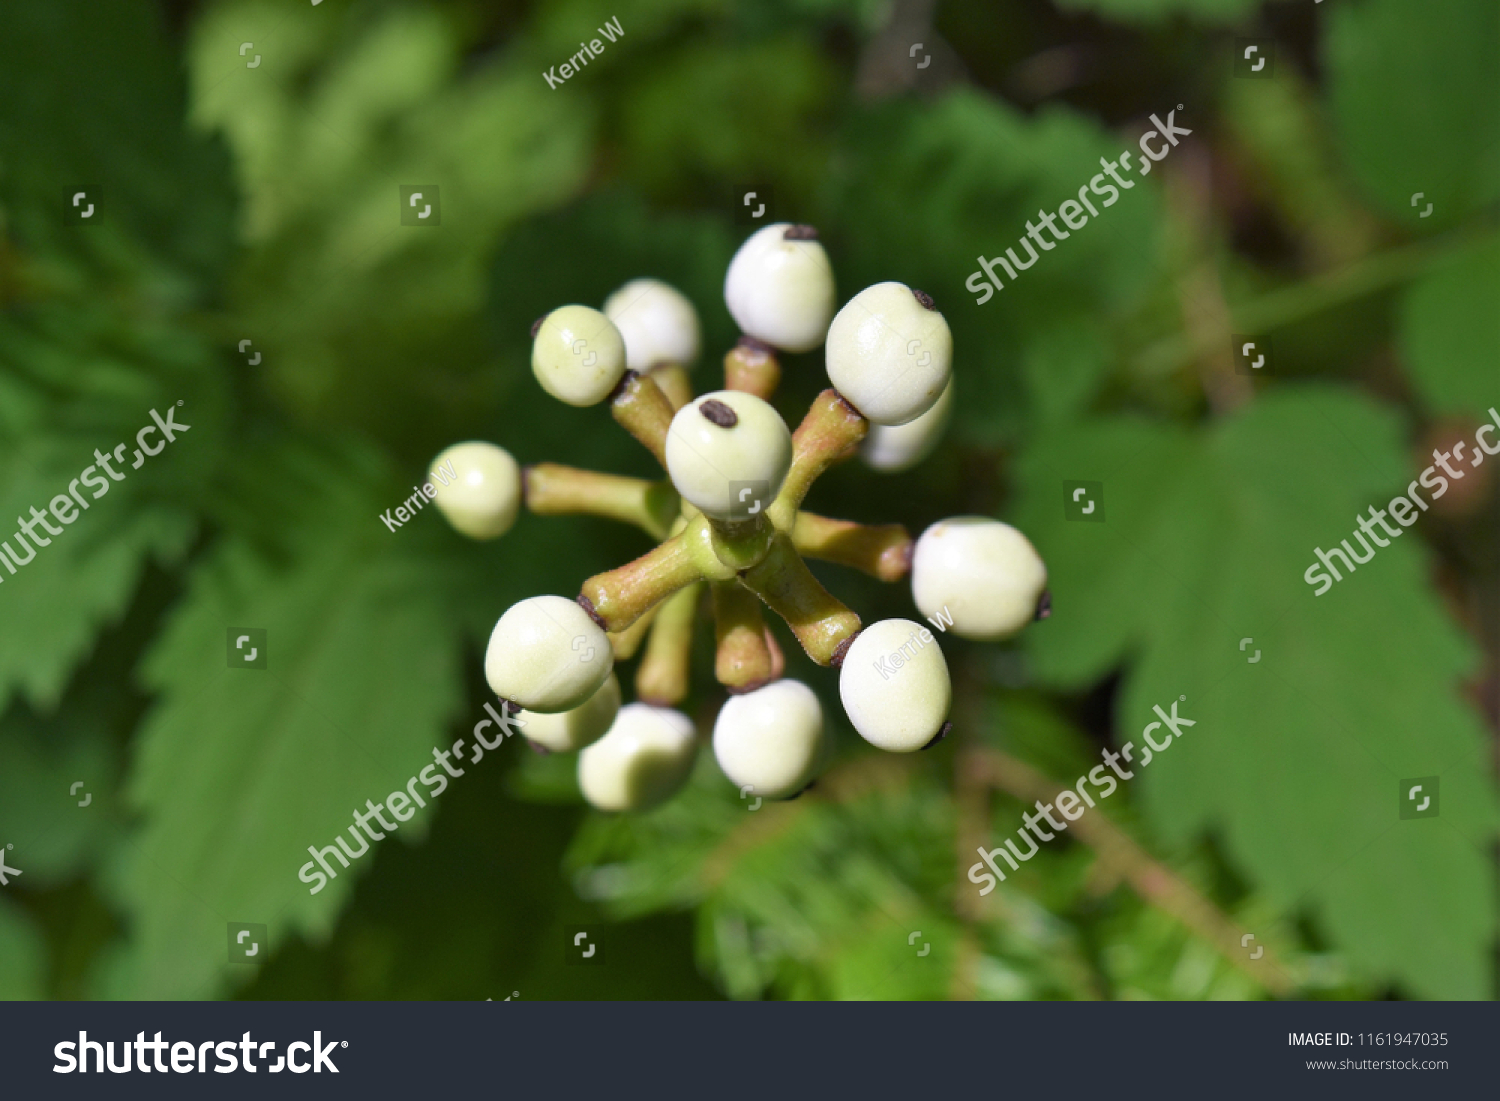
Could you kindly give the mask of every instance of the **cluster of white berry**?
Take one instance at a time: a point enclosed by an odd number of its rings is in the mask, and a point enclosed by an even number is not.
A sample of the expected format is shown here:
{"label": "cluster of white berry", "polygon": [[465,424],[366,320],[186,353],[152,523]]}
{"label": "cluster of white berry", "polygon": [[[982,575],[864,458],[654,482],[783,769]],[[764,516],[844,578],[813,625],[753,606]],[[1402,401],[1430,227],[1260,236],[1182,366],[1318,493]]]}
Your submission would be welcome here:
{"label": "cluster of white berry", "polygon": [[[635,523],[662,541],[653,551],[627,566],[587,579],[577,599],[546,595],[522,600],[500,616],[489,641],[484,667],[489,686],[508,707],[522,711],[527,739],[545,752],[579,751],[578,778],[585,797],[602,810],[643,810],[666,800],[685,783],[699,747],[692,721],[673,707],[685,697],[692,624],[703,588],[711,592],[718,646],[715,673],[730,694],[715,723],[712,748],[722,771],[737,786],[768,798],[796,796],[814,779],[831,748],[818,698],[805,684],[781,677],[785,659],[761,616],[762,603],[778,613],[816,664],[840,669],[840,699],[857,733],[881,749],[904,753],[931,746],[947,732],[952,687],[942,650],[920,624],[897,618],[866,626],[811,575],[804,558],[839,562],[892,582],[911,572],[914,603],[927,616],[945,615],[962,638],[1005,639],[1049,611],[1045,566],[1028,540],[1011,526],[983,517],[957,517],[934,524],[914,543],[901,525],[866,525],[818,516],[800,507],[813,481],[831,465],[857,452],[877,471],[905,470],[932,449],[952,410],[952,335],[929,295],[894,281],[867,287],[838,310],[829,260],[811,227],[778,223],[755,232],[736,253],[726,275],[724,298],[744,337],[725,357],[725,389],[693,398],[686,372],[698,355],[699,325],[693,306],[676,289],[651,279],[634,280],[608,298],[603,311],[572,304],[548,313],[533,329],[532,371],[547,393],[580,408],[608,401],[615,418],[655,454],[670,481],[653,483],[546,463],[520,469],[504,449],[483,441],[455,444],[437,459],[456,468],[457,480],[439,489],[436,503],[458,531],[488,539],[508,531],[522,503],[542,514],[591,513]],[[794,435],[768,400],[781,376],[776,351],[806,352],[822,343],[830,382]],[[633,655],[650,631],[636,679],[638,703],[624,704],[613,662]]]}

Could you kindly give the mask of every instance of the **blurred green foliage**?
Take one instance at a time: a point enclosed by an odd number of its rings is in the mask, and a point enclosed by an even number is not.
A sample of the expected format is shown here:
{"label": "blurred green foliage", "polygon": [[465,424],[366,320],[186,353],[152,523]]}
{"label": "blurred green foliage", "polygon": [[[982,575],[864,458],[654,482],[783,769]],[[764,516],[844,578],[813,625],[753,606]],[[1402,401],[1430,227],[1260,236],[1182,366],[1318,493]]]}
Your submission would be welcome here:
{"label": "blurred green foliage", "polygon": [[[1493,735],[1464,685],[1495,676],[1500,482],[1423,518],[1405,539],[1316,601],[1301,578],[1310,557],[1417,476],[1407,449],[1438,413],[1476,423],[1500,400],[1496,200],[1500,193],[1500,11],[1485,0],[1327,5],[1287,33],[1274,82],[1232,79],[1231,38],[1267,32],[1249,0],[951,0],[923,33],[968,67],[916,73],[884,5],[856,0],[571,0],[522,6],[469,0],[227,1],[163,5],[10,0],[0,17],[0,517],[26,513],[173,402],[192,428],[0,588],[0,839],[24,874],[0,895],[0,997],[736,998],[1249,998],[1267,988],[1207,941],[1130,892],[1089,847],[1060,838],[971,912],[950,743],[915,758],[883,758],[847,729],[834,687],[781,633],[790,673],[819,691],[840,743],[825,787],[752,816],[705,752],[687,791],[651,815],[613,819],[583,810],[569,759],[505,747],[316,896],[295,875],[367,799],[381,799],[472,726],[486,697],[477,657],[495,617],[523,595],[560,592],[647,549],[643,536],[589,518],[525,518],[499,543],[470,545],[429,515],[393,534],[378,521],[451,441],[490,438],[517,456],[651,476],[651,460],[601,413],[547,401],[528,371],[530,321],[563,301],[594,303],[639,274],[668,279],[699,306],[706,340],[697,387],[715,388],[718,356],[737,336],[721,300],[723,271],[740,239],[733,187],[764,181],[790,216],[818,224],[845,300],[865,284],[895,278],[932,292],[954,330],[960,414],[945,446],[916,472],[882,479],[851,464],[818,483],[811,509],[915,530],[955,512],[995,513],[1021,525],[1048,560],[1056,614],[1011,645],[943,644],[959,681],[960,742],[1002,750],[1064,783],[1178,697],[1199,726],[1104,810],[1151,854],[1275,950],[1305,996],[1493,997]],[[1087,229],[981,307],[963,284],[979,267],[1176,104],[1194,137]],[[1016,91],[1009,65],[1049,50],[1108,57],[1038,105]],[[1225,323],[1276,339],[1276,373],[1228,399]],[[819,576],[867,619],[912,614],[908,591],[817,566]],[[1396,823],[1396,779],[1443,775],[1441,821]],[[257,973],[224,960],[227,921],[267,922],[273,956]],[[779,409],[793,425],[824,378],[818,353],[787,358]],[[564,928],[610,920],[608,967],[564,967]],[[625,34],[558,90],[540,77],[615,16]],[[1106,524],[1063,522],[1062,479],[1106,482]],[[223,635],[239,625],[269,630],[266,672],[227,668]],[[439,185],[441,226],[401,227],[398,187]],[[688,709],[707,731],[720,698],[702,636]],[[1018,826],[1022,804],[997,793],[988,812],[996,839]],[[97,195],[97,224],[68,224],[69,194]],[[1265,662],[1248,666],[1236,640],[1253,636]]]}

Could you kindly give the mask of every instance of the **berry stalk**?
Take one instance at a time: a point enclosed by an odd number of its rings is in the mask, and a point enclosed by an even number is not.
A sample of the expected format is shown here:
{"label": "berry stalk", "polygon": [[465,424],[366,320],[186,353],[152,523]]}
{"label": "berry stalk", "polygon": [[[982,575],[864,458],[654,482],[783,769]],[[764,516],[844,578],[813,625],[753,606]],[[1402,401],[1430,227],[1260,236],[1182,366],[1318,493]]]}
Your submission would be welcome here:
{"label": "berry stalk", "polygon": [[591,577],[583,583],[578,601],[601,628],[608,632],[619,633],[660,602],[703,576],[689,542],[691,531],[687,529],[682,533],[664,542],[651,551],[625,566]]}
{"label": "berry stalk", "polygon": [[724,359],[725,388],[749,393],[769,402],[779,383],[781,372],[778,360],[772,347],[745,335]]}
{"label": "berry stalk", "polygon": [[659,605],[645,653],[637,670],[635,683],[638,699],[655,706],[673,706],[686,697],[689,688],[690,656],[694,619],[702,584],[696,582],[676,592]]}
{"label": "berry stalk", "polygon": [[680,507],[679,498],[669,481],[656,482],[575,468],[561,464],[543,462],[523,468],[524,501],[531,512],[542,515],[585,514],[599,516],[635,525],[658,540],[666,538]]}
{"label": "berry stalk", "polygon": [[654,621],[661,607],[659,603],[640,616],[629,626],[618,632],[607,633],[616,662],[624,661],[634,656],[645,638],[648,629]]}
{"label": "berry stalk", "polygon": [[860,630],[860,617],[831,595],[814,577],[785,534],[777,534],[766,556],[759,564],[740,575],[740,581],[783,618],[807,653],[818,665],[832,665],[842,645]]}
{"label": "berry stalk", "polygon": [[668,400],[674,413],[693,399],[694,393],[686,368],[676,363],[664,363],[651,368],[646,375],[656,383]]}
{"label": "berry stalk", "polygon": [[793,544],[799,555],[851,567],[885,582],[899,581],[910,570],[914,543],[902,524],[865,525],[851,521],[831,519],[800,510],[796,515],[791,534]]}
{"label": "berry stalk", "polygon": [[610,398],[611,411],[616,421],[638,440],[666,467],[665,445],[667,435],[674,413],[673,405],[651,376],[628,370]]}
{"label": "berry stalk", "polygon": [[831,387],[820,393],[814,400],[803,420],[793,435],[793,460],[777,499],[768,512],[779,531],[790,531],[794,525],[796,512],[816,479],[838,461],[852,455],[869,430],[869,422]]}
{"label": "berry stalk", "polygon": [[777,677],[779,647],[774,655],[771,647],[775,645],[763,619],[761,602],[757,595],[736,581],[712,583],[716,644],[715,677],[733,694],[748,692]]}
{"label": "berry stalk", "polygon": [[724,521],[713,517],[704,517],[711,531],[711,544],[718,561],[737,574],[756,565],[764,559],[770,548],[770,543],[776,532],[768,520],[762,515],[751,521],[739,522]]}

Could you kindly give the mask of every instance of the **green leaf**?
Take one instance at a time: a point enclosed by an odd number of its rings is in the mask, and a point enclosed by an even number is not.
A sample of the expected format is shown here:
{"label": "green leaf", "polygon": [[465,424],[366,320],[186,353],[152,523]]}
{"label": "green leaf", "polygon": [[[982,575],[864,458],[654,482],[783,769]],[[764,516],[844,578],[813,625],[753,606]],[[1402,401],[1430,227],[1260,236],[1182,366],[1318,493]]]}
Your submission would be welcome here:
{"label": "green leaf", "polygon": [[[55,706],[72,671],[86,655],[99,629],[120,619],[149,560],[165,566],[180,559],[196,526],[194,508],[221,461],[225,396],[203,367],[208,358],[202,342],[126,320],[110,311],[48,304],[0,321],[0,474],[0,537],[21,558],[29,548],[35,556],[15,573],[0,572],[0,616],[9,628],[0,637],[0,708],[20,689],[42,711]],[[12,518],[28,518],[70,493],[70,486],[89,504],[87,511],[74,506],[74,520],[55,536],[34,528],[49,544],[20,544]],[[148,446],[164,442],[150,414],[153,409],[188,428],[154,458],[140,455],[137,435],[149,426]],[[95,456],[108,450],[110,466],[123,480],[109,479]],[[83,474],[106,483],[107,490],[78,481]]]}
{"label": "green leaf", "polygon": [[[1155,177],[1139,180],[1106,208],[1095,194],[1096,216],[1045,251],[1013,281],[997,266],[1004,288],[985,297],[964,284],[984,284],[978,257],[993,258],[1012,248],[1025,259],[1020,241],[1043,209],[1054,211],[1102,173],[1100,158],[1119,160],[1119,140],[1071,109],[1052,107],[1028,117],[998,101],[967,90],[951,93],[933,105],[898,102],[862,112],[850,122],[830,185],[833,256],[841,300],[867,284],[895,278],[933,294],[953,330],[955,347],[962,348],[960,423],[988,443],[1003,434],[1025,434],[1039,415],[1047,418],[1085,403],[1107,367],[1104,328],[1140,305],[1160,265],[1161,253],[1156,233],[1161,206]],[[1021,399],[1030,389],[1035,406]]]}
{"label": "green leaf", "polygon": [[[1454,224],[1500,196],[1500,69],[1494,62],[1500,51],[1500,8],[1490,0],[1429,0],[1416,16],[1404,0],[1371,0],[1367,3],[1338,5],[1330,12],[1326,52],[1334,120],[1348,160],[1365,190],[1386,214],[1412,229],[1433,230]],[[1421,218],[1427,203],[1432,203],[1431,215]]]}
{"label": "green leaf", "polygon": [[[126,442],[122,467],[127,478],[96,499],[88,486],[78,490],[91,505],[17,573],[0,572],[0,711],[19,690],[40,710],[52,708],[102,626],[119,620],[149,560],[167,565],[180,558],[194,529],[193,507],[218,465],[223,399],[209,373],[206,341],[175,326],[176,314],[209,297],[231,249],[229,213],[233,198],[222,149],[184,132],[185,90],[158,19],[150,5],[116,5],[104,10],[19,0],[0,9],[0,99],[9,105],[0,122],[0,199],[11,244],[3,252],[4,311],[0,319],[0,538],[24,556],[10,520],[64,496],[101,450]],[[136,432],[152,424],[150,409],[166,410],[180,400],[192,431],[138,471],[131,470]],[[68,189],[85,188],[97,222],[66,224]]]}
{"label": "green leaf", "polygon": [[[197,290],[189,283],[176,283],[176,290],[197,299],[227,264],[232,247],[230,225],[233,197],[223,148],[185,131],[186,96],[180,65],[165,34],[156,4],[84,5],[37,0],[10,0],[0,8],[0,101],[8,106],[0,120],[0,197],[8,208],[6,222],[28,249],[83,258],[100,268],[141,264],[147,252],[202,280]],[[96,208],[88,225],[65,223],[70,193],[87,188],[88,202]]]}
{"label": "green leaf", "polygon": [[[1131,784],[1150,822],[1167,840],[1182,846],[1204,831],[1221,830],[1231,854],[1286,914],[1315,913],[1356,969],[1425,997],[1482,998],[1495,914],[1486,846],[1497,818],[1481,726],[1457,689],[1475,665],[1475,649],[1449,622],[1428,589],[1418,537],[1396,539],[1319,598],[1304,577],[1318,547],[1334,546],[1354,528],[1358,511],[1390,501],[1410,481],[1395,417],[1354,396],[1309,388],[1264,395],[1233,420],[1195,433],[1127,418],[1093,421],[1051,433],[1022,459],[1019,522],[1048,561],[1055,614],[1027,634],[1038,674],[1053,685],[1083,687],[1125,663],[1130,667],[1117,711],[1118,741],[1133,740],[1138,762],[1155,704],[1196,721]],[[1404,779],[1441,776],[1440,819],[1399,820],[1398,787]],[[1103,481],[1104,523],[1064,520],[1064,479]]]}
{"label": "green leaf", "polygon": [[[357,860],[315,896],[299,877],[312,845],[326,847],[351,826],[351,810],[404,788],[446,742],[442,723],[453,714],[459,691],[458,655],[453,627],[454,582],[422,530],[389,532],[377,517],[388,504],[378,466],[370,460],[290,454],[253,457],[252,468],[278,487],[294,552],[289,562],[272,560],[231,535],[194,570],[187,596],[146,659],[145,680],[162,697],[143,725],[127,793],[146,821],[118,878],[119,896],[130,917],[132,951],[110,978],[114,992],[132,997],[204,997],[215,992],[227,975],[226,922],[266,923],[273,948],[293,929],[316,940],[327,935],[354,882],[376,859]],[[229,668],[227,633],[250,626],[267,630],[268,669]],[[399,831],[403,841],[424,834],[435,808],[432,801]]]}
{"label": "green leaf", "polygon": [[[708,178],[732,183],[769,182],[803,194],[813,192],[827,165],[827,140],[818,122],[826,113],[836,88],[836,74],[827,57],[800,36],[733,46],[702,41],[674,52],[632,83],[621,106],[626,170],[647,189],[661,193],[678,181]],[[727,212],[733,200],[726,185],[720,208]]]}
{"label": "green leaf", "polygon": [[1492,238],[1481,246],[1461,253],[1429,272],[1408,290],[1402,304],[1399,336],[1407,367],[1424,401],[1435,411],[1461,413],[1483,420],[1485,410],[1500,404],[1500,266],[1500,238]]}
{"label": "green leaf", "polygon": [[93,855],[106,849],[122,829],[116,792],[119,772],[118,754],[107,738],[101,716],[75,707],[75,714],[66,714],[51,722],[23,721],[10,716],[0,729],[0,843],[15,843],[24,861],[27,887],[54,885],[89,868]]}
{"label": "green leaf", "polygon": [[1206,23],[1232,23],[1241,19],[1256,8],[1256,0],[1058,0],[1058,7],[1066,11],[1091,11],[1107,18],[1126,23],[1158,24],[1175,15],[1184,15]]}
{"label": "green leaf", "polygon": [[0,1001],[36,1000],[45,997],[44,989],[46,953],[42,939],[27,916],[7,900],[0,898]]}
{"label": "green leaf", "polygon": [[[478,320],[489,256],[504,231],[525,216],[560,205],[579,191],[588,170],[595,108],[588,101],[549,90],[536,70],[501,52],[467,65],[460,21],[437,7],[388,5],[356,12],[244,0],[212,6],[194,27],[189,52],[196,124],[223,134],[233,151],[246,202],[244,232],[250,248],[235,281],[237,333],[265,349],[265,378],[280,399],[323,422],[357,423],[386,437],[408,434],[414,418],[461,413],[473,398],[470,377],[490,358]],[[437,185],[435,223],[402,224],[401,185]],[[262,63],[250,70],[236,53],[242,42],[256,41]]]}

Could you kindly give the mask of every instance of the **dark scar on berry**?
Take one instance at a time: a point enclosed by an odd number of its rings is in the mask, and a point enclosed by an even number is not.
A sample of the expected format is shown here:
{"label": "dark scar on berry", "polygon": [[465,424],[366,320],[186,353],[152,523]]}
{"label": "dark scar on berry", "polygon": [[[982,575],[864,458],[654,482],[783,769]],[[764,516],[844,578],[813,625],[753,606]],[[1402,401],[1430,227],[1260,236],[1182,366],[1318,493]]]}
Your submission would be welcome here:
{"label": "dark scar on berry", "polygon": [[813,780],[793,794],[787,797],[784,801],[790,801],[795,800],[815,786],[817,780]]}
{"label": "dark scar on berry", "polygon": [[737,342],[738,346],[763,355],[773,354],[774,349],[768,344],[748,335],[742,335]]}
{"label": "dark scar on berry", "polygon": [[1044,590],[1039,600],[1035,615],[1035,620],[1042,620],[1050,617],[1052,613],[1052,602],[1050,590]]}
{"label": "dark scar on berry", "polygon": [[532,325],[530,331],[531,336],[534,340],[545,320],[548,315],[541,315]]}
{"label": "dark scar on berry", "polygon": [[784,232],[783,236],[784,240],[816,240],[818,236],[816,228],[810,225],[802,224],[797,224],[788,227]]}
{"label": "dark scar on berry", "polygon": [[716,399],[710,399],[699,404],[699,412],[707,419],[719,427],[726,428],[734,427],[738,421],[738,416],[730,406]]}
{"label": "dark scar on berry", "polygon": [[607,630],[607,626],[604,620],[596,611],[590,599],[585,594],[581,594],[575,599],[579,605],[601,630]]}
{"label": "dark scar on berry", "polygon": [[953,725],[951,721],[945,721],[940,728],[936,735],[927,743],[921,749],[926,750],[931,748],[946,738],[951,731]]}
{"label": "dark scar on berry", "polygon": [[912,288],[912,292],[914,296],[924,308],[931,311],[936,309],[934,301],[932,297],[926,293],[918,289]]}

